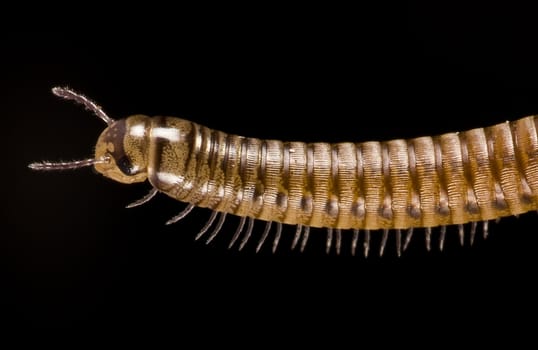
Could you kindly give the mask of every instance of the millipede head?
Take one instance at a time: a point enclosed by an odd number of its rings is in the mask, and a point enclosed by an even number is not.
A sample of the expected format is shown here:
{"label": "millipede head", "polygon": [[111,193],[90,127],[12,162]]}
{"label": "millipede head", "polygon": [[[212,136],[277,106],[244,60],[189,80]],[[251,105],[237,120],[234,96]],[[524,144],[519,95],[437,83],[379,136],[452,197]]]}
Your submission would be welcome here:
{"label": "millipede head", "polygon": [[84,96],[68,88],[56,87],[51,90],[55,95],[67,100],[71,100],[91,111],[108,125],[99,138],[96,145],[94,158],[64,162],[37,162],[29,164],[29,169],[45,171],[76,169],[93,165],[98,172],[114,180],[124,183],[144,182],[147,177],[147,127],[149,127],[149,117],[138,115],[116,121],[108,116],[96,103]]}

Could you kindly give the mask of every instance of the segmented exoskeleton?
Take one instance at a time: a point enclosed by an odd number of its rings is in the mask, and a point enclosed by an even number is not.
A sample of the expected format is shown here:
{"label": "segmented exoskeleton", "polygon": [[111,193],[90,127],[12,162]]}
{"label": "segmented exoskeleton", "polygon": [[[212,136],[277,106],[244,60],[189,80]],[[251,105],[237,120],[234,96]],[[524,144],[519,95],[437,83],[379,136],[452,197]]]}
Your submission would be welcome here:
{"label": "segmented exoskeleton", "polygon": [[[365,255],[370,247],[370,230],[382,230],[380,255],[384,250],[390,230],[394,232],[398,255],[408,244],[415,228],[424,228],[428,250],[430,246],[432,228],[440,227],[439,244],[443,247],[447,225],[458,225],[461,243],[464,238],[463,224],[471,223],[471,242],[474,238],[477,222],[484,222],[484,236],[488,233],[488,221],[537,209],[538,199],[538,145],[536,121],[534,116],[483,128],[437,136],[376,142],[309,143],[259,139],[227,134],[179,118],[136,115],[116,121],[108,117],[95,103],[67,88],[54,88],[53,92],[58,96],[81,103],[94,112],[109,125],[97,140],[94,158],[66,163],[31,163],[30,168],[40,170],[69,169],[92,165],[105,176],[123,183],[133,183],[148,180],[153,187],[148,195],[130,206],[142,205],[159,192],[188,204],[184,211],[167,223],[177,222],[196,206],[210,208],[213,212],[208,222],[198,234],[198,239],[213,227],[207,241],[213,240],[222,227],[227,214],[240,216],[239,226],[232,238],[231,247],[242,235],[241,249],[251,237],[255,219],[265,221],[266,225],[256,248],[260,249],[271,231],[272,225],[276,225],[273,251],[278,247],[283,224],[297,225],[293,248],[301,241],[302,249],[306,245],[311,227],[327,229],[326,251],[334,245],[338,254],[341,250],[342,230],[352,230],[351,249],[355,253],[361,229]],[[408,230],[402,241],[401,230]]]}

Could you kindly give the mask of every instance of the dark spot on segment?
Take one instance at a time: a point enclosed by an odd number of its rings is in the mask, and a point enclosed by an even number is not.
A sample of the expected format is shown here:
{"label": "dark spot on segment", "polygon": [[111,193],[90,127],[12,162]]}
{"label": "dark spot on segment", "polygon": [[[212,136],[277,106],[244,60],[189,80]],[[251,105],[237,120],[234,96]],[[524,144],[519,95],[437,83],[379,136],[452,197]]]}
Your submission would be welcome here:
{"label": "dark spot on segment", "polygon": [[279,192],[277,195],[276,199],[276,203],[279,207],[284,208],[286,208],[287,207],[288,197],[284,192]]}
{"label": "dark spot on segment", "polygon": [[494,205],[496,209],[500,210],[504,210],[508,209],[508,206],[506,201],[503,197],[497,196],[497,197],[494,201]]}
{"label": "dark spot on segment", "polygon": [[254,194],[253,193],[254,198],[254,201],[260,205],[263,203],[264,195],[264,185],[262,182],[258,181],[255,187]]}
{"label": "dark spot on segment", "polygon": [[392,208],[388,205],[384,204],[380,209],[379,207],[379,215],[383,218],[389,220],[391,220],[393,216]]}
{"label": "dark spot on segment", "polygon": [[447,202],[445,201],[441,201],[438,206],[437,210],[440,215],[447,216],[450,214],[450,210]]}
{"label": "dark spot on segment", "polygon": [[407,211],[409,216],[415,219],[420,219],[421,215],[421,212],[419,207],[413,204],[412,204],[407,207]]}
{"label": "dark spot on segment", "polygon": [[265,190],[264,185],[261,181],[258,181],[256,184],[254,192],[254,197],[258,197],[263,195]]}
{"label": "dark spot on segment", "polygon": [[326,211],[329,216],[333,217],[337,217],[338,215],[339,210],[338,201],[334,199],[331,199],[327,202],[326,207]]}
{"label": "dark spot on segment", "polygon": [[234,199],[234,204],[235,210],[237,210],[243,199],[243,190],[239,190],[236,195]]}
{"label": "dark spot on segment", "polygon": [[471,214],[478,214],[480,213],[479,208],[476,202],[472,201],[469,202],[468,201],[465,207],[466,211]]}
{"label": "dark spot on segment", "polygon": [[533,203],[533,199],[532,194],[528,192],[525,192],[521,194],[521,201],[525,204],[529,204]]}
{"label": "dark spot on segment", "polygon": [[313,210],[313,203],[312,196],[310,195],[306,195],[301,198],[300,206],[301,204],[301,209],[306,213],[311,213]]}
{"label": "dark spot on segment", "polygon": [[364,218],[365,214],[365,206],[363,201],[358,201],[354,203],[353,203],[351,208],[353,215],[361,219]]}

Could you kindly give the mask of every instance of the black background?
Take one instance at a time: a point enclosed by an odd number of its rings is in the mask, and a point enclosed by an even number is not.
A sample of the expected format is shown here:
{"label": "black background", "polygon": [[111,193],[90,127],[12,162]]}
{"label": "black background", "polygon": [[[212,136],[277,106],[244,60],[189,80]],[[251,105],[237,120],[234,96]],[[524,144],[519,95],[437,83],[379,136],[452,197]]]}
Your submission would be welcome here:
{"label": "black background", "polygon": [[[300,325],[312,326],[304,336],[316,339],[324,329],[329,337],[345,334],[367,336],[366,329],[409,328],[408,337],[419,337],[425,332],[473,333],[478,326],[498,327],[523,322],[518,315],[535,313],[536,213],[507,218],[491,227],[491,239],[478,238],[474,246],[458,247],[455,228],[449,228],[445,252],[425,252],[423,240],[415,240],[403,258],[396,258],[392,240],[385,257],[360,257],[324,255],[322,231],[315,231],[305,253],[289,252],[293,228],[286,227],[278,254],[272,255],[267,247],[256,256],[253,242],[242,252],[225,248],[237,221],[229,218],[227,230],[209,247],[192,239],[210,213],[200,208],[177,225],[165,226],[164,222],[185,206],[161,195],[142,207],[127,210],[124,206],[148,192],[149,184],[125,185],[115,183],[85,169],[71,172],[35,173],[25,167],[32,161],[81,159],[92,155],[94,143],[105,124],[80,107],[53,97],[50,87],[67,85],[97,101],[113,119],[135,114],[180,116],[226,132],[256,137],[308,141],[363,141],[413,137],[486,126],[538,113],[538,33],[530,10],[490,6],[435,6],[409,2],[403,8],[353,12],[351,16],[298,12],[288,17],[286,11],[264,18],[216,21],[212,18],[152,32],[133,29],[106,33],[30,32],[3,33],[2,138],[3,208],[0,229],[2,315],[14,327],[169,327],[173,329],[185,325],[210,331],[226,326],[240,334],[246,330],[264,340],[282,332],[293,334]],[[256,224],[257,236],[264,226]]]}

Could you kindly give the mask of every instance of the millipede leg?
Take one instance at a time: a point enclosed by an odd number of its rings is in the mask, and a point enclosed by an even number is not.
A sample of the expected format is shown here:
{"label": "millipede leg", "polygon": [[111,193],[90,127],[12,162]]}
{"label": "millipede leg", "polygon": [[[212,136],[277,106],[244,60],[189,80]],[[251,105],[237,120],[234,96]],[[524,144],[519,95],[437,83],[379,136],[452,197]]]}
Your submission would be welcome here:
{"label": "millipede leg", "polygon": [[341,229],[336,229],[336,251],[337,255],[340,255],[341,249],[341,244],[342,238]]}
{"label": "millipede leg", "polygon": [[309,238],[310,228],[309,226],[306,226],[303,233],[301,244],[300,251],[303,252],[305,248]]}
{"label": "millipede leg", "polygon": [[239,251],[241,251],[244,247],[248,241],[251,236],[253,229],[254,223],[254,219],[250,217],[249,216],[248,221],[247,230],[244,236],[241,241],[239,248]]}
{"label": "millipede leg", "polygon": [[461,247],[462,246],[464,245],[464,226],[463,224],[459,224],[458,227],[459,239]]}
{"label": "millipede leg", "polygon": [[414,229],[412,227],[407,230],[405,239],[403,247],[403,251],[405,251],[408,247],[409,244],[411,240],[413,235],[413,231]]}
{"label": "millipede leg", "polygon": [[444,225],[440,227],[440,234],[439,247],[440,251],[443,251],[444,247],[445,238],[446,234],[446,225],[445,227]]}
{"label": "millipede leg", "polygon": [[228,249],[232,248],[232,247],[235,243],[239,237],[243,229],[247,217],[243,216],[244,217],[241,217],[239,224],[228,246]]}
{"label": "millipede leg", "polygon": [[332,228],[328,228],[327,230],[326,247],[326,254],[329,254],[332,245],[333,235],[333,230]]}
{"label": "millipede leg", "polygon": [[474,244],[475,234],[476,234],[477,222],[473,222],[471,223],[470,238],[470,245],[472,246]]}
{"label": "millipede leg", "polygon": [[291,249],[292,250],[294,250],[297,245],[301,236],[302,230],[304,225],[298,224],[296,228],[296,230],[294,238],[292,242]]}
{"label": "millipede leg", "polygon": [[359,230],[357,229],[353,229],[353,235],[351,247],[351,252],[352,256],[355,256],[357,245],[357,244],[359,237]]}
{"label": "millipede leg", "polygon": [[384,251],[388,238],[388,234],[389,230],[387,229],[383,229],[382,239],[379,252],[379,256],[383,256]]}
{"label": "millipede leg", "polygon": [[485,221],[483,221],[483,236],[484,240],[488,238],[489,230],[489,221],[487,220]]}
{"label": "millipede leg", "polygon": [[227,213],[223,212],[222,212],[220,216],[216,226],[208,238],[206,242],[206,244],[209,244],[217,235],[220,231],[224,223]]}
{"label": "millipede leg", "polygon": [[269,234],[272,223],[272,221],[268,221],[266,224],[264,231],[257,245],[256,249],[256,253],[258,253],[262,247],[266,239]]}
{"label": "millipede leg", "polygon": [[127,205],[126,208],[131,208],[142,205],[150,200],[159,192],[156,188],[152,188],[145,196]]}
{"label": "millipede leg", "polygon": [[201,238],[203,234],[205,234],[210,227],[214,221],[218,213],[217,211],[213,211],[210,217],[207,222],[197,235],[196,234],[195,240],[197,240]]}
{"label": "millipede leg", "polygon": [[185,207],[183,211],[182,211],[177,215],[167,221],[165,224],[168,225],[172,224],[182,219],[188,215],[192,210],[195,206],[195,205],[191,203]]}
{"label": "millipede leg", "polygon": [[277,249],[281,237],[282,229],[282,223],[278,222],[277,223],[277,228],[275,236],[272,247],[272,253],[275,253]]}
{"label": "millipede leg", "polygon": [[431,233],[432,235],[431,227],[426,227],[425,230],[425,238],[427,252],[431,250]]}
{"label": "millipede leg", "polygon": [[370,246],[370,230],[366,229],[365,232],[365,236],[363,244],[364,252],[364,256],[367,257],[368,257]]}
{"label": "millipede leg", "polygon": [[400,229],[396,229],[396,244],[397,256],[400,257],[401,255],[401,235],[401,231]]}

